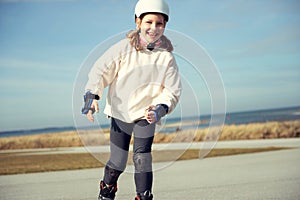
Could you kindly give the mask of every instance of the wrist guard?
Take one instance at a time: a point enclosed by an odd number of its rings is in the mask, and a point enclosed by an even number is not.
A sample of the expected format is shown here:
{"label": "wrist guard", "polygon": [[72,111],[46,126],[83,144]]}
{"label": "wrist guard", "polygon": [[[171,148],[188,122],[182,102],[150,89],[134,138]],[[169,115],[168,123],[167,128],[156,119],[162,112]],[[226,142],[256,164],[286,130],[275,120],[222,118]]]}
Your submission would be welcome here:
{"label": "wrist guard", "polygon": [[168,109],[169,109],[167,105],[163,104],[159,104],[151,111],[154,111],[154,113],[156,121],[157,122],[168,113]]}
{"label": "wrist guard", "polygon": [[86,114],[91,110],[93,114],[95,111],[95,109],[91,107],[94,99],[98,100],[100,99],[98,95],[92,94],[89,90],[84,96],[84,106],[81,111],[82,111],[82,114]]}

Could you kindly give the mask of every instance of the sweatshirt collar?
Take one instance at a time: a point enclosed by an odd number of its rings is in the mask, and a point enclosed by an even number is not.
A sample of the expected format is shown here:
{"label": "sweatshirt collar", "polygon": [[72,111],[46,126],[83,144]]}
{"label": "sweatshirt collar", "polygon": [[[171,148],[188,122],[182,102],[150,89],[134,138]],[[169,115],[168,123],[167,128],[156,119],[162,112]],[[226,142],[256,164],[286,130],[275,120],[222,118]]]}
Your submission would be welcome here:
{"label": "sweatshirt collar", "polygon": [[140,44],[144,47],[151,51],[154,49],[159,48],[162,42],[160,38],[154,42],[153,43],[149,43],[140,33]]}

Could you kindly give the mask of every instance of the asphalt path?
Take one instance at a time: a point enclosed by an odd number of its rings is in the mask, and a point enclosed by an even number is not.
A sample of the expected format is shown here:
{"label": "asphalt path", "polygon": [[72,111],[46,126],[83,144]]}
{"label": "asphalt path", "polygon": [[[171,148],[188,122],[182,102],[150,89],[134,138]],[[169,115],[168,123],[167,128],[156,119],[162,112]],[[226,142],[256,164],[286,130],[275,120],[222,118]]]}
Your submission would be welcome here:
{"label": "asphalt path", "polygon": [[[230,156],[209,158],[185,161],[177,161],[168,166],[163,163],[154,164],[165,166],[154,172],[154,199],[159,200],[206,200],[210,199],[214,200],[253,199],[267,199],[300,200],[300,143],[299,139],[290,139],[277,143],[281,140],[269,140],[263,144],[259,144],[260,147],[275,146],[295,146],[299,148],[285,150]],[[6,200],[96,200],[98,193],[98,183],[103,174],[103,169],[87,169],[85,170],[79,170],[13,175],[0,176],[0,200]],[[134,200],[134,189],[133,174],[128,172],[121,175],[119,183],[119,189],[116,200]],[[248,147],[250,141],[237,141],[227,145],[241,146]],[[254,143],[250,143],[255,147]]]}

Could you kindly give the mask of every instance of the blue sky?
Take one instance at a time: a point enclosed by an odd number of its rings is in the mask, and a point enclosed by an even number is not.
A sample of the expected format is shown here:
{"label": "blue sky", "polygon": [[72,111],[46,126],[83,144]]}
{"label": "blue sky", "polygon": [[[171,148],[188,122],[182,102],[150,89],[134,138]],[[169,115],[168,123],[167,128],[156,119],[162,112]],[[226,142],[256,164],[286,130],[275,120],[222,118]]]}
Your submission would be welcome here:
{"label": "blue sky", "polygon": [[[136,0],[4,0],[0,0],[0,86],[1,108],[0,131],[7,130],[39,128],[57,126],[73,126],[72,96],[73,85],[81,65],[93,48],[113,35],[135,28],[133,13]],[[296,0],[255,0],[247,1],[239,0],[235,1],[225,0],[206,1],[198,0],[168,0],[171,11],[170,21],[167,27],[185,34],[201,45],[208,53],[216,65],[222,78],[227,98],[227,112],[293,106],[300,105],[300,2]],[[205,92],[198,94],[200,98],[205,98],[199,104],[201,112],[209,114],[209,93]],[[181,71],[185,72],[187,77],[192,71],[183,62],[179,61]],[[191,77],[193,89],[203,88],[203,83]],[[190,93],[185,93],[182,104],[189,98]],[[185,111],[188,115],[190,107]]]}

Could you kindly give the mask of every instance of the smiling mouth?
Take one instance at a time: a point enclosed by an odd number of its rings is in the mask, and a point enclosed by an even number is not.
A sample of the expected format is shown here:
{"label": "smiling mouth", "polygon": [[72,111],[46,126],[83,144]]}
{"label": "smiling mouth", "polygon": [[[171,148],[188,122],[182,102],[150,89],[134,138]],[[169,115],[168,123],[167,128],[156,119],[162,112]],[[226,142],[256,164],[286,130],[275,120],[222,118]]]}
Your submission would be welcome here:
{"label": "smiling mouth", "polygon": [[158,34],[159,33],[153,32],[147,32],[147,35],[151,37],[156,37]]}

